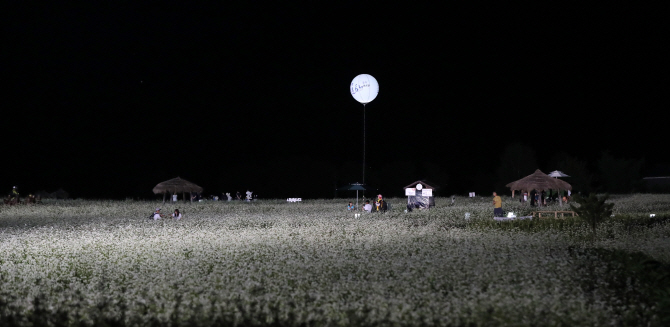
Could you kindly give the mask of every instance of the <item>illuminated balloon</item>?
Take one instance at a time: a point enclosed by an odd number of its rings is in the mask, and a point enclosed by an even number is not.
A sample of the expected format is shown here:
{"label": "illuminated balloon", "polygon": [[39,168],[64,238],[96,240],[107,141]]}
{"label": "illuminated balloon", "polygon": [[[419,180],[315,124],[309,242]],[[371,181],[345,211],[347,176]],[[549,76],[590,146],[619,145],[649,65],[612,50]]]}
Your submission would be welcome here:
{"label": "illuminated balloon", "polygon": [[379,91],[379,86],[377,80],[373,76],[366,74],[360,74],[353,79],[351,83],[350,90],[351,94],[354,98],[354,99],[363,104],[367,104],[375,99]]}

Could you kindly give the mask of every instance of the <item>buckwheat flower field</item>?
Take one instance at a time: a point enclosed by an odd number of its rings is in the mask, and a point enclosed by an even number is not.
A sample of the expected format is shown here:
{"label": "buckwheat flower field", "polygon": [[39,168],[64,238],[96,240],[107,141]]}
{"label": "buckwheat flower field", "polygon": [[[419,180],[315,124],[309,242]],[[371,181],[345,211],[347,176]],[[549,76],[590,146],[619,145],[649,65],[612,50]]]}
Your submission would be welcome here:
{"label": "buckwheat flower field", "polygon": [[[137,201],[52,201],[36,205],[0,206],[0,326],[216,326],[220,325],[331,326],[659,326],[669,324],[670,296],[670,195],[623,195],[612,197],[615,215],[601,224],[594,236],[589,226],[577,218],[494,222],[490,198],[437,199],[437,207],[429,211],[404,213],[404,198],[390,200],[392,210],[383,214],[363,214],[357,218],[345,208],[348,200],[308,200],[298,204],[280,201],[180,203],[176,205]],[[158,206],[167,214],[178,207],[185,217],[181,220],[164,219],[157,221],[146,219]],[[534,210],[508,197],[503,198],[503,208],[522,216]]]}

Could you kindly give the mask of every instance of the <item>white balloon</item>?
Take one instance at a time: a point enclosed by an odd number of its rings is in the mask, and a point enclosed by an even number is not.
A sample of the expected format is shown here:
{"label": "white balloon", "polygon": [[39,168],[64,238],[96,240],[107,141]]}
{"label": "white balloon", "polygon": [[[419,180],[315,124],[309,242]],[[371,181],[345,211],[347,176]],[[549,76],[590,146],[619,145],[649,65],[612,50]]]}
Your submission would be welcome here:
{"label": "white balloon", "polygon": [[354,98],[354,99],[363,104],[367,104],[375,99],[379,91],[379,86],[377,80],[373,76],[366,74],[360,74],[353,79],[351,83],[350,90],[351,94]]}

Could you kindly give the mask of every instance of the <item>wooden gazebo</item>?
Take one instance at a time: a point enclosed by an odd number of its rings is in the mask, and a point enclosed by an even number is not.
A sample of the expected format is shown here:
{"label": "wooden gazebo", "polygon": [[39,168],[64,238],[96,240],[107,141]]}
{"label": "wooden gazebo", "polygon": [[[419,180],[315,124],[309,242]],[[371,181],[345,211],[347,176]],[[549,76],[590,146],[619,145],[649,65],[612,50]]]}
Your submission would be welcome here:
{"label": "wooden gazebo", "polygon": [[165,198],[166,194],[173,194],[182,193],[183,199],[186,192],[190,194],[191,203],[192,201],[192,192],[202,192],[203,188],[193,183],[177,177],[160,183],[153,188],[153,193],[158,194],[163,193],[163,202],[165,202]]}
{"label": "wooden gazebo", "polygon": [[[562,180],[551,177],[537,169],[534,173],[523,178],[508,184],[506,186],[512,190],[512,196],[514,197],[515,190],[525,191],[529,193],[533,190],[537,191],[560,190],[573,190],[570,184]],[[559,196],[559,202],[562,206],[562,201]]]}

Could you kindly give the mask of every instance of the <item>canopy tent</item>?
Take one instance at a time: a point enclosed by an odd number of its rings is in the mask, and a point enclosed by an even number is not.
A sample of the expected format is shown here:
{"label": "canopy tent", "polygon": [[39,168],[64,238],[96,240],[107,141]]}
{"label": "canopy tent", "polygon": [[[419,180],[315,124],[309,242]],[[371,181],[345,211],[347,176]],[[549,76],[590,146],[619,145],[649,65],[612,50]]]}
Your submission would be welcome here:
{"label": "canopy tent", "polygon": [[[153,193],[158,194],[163,193],[163,202],[165,202],[165,194],[176,194],[180,192],[183,194],[188,191],[190,195],[193,192],[197,192],[199,193],[203,191],[203,188],[193,183],[177,177],[160,183],[153,188]],[[192,203],[192,197],[190,197],[191,201]]]}
{"label": "canopy tent", "polygon": [[[508,187],[512,190],[514,197],[514,191],[519,190],[529,192],[533,190],[538,191],[559,190],[572,190],[572,186],[565,181],[550,177],[546,174],[537,169],[534,173],[523,178],[506,185]],[[559,196],[560,205],[562,205],[562,201]]]}
{"label": "canopy tent", "polygon": [[[547,175],[556,179],[556,178],[561,177],[570,177],[570,176],[561,171],[557,170],[551,172]],[[559,202],[562,206],[562,200],[563,199],[559,199]],[[559,198],[560,198],[560,194],[558,194]]]}
{"label": "canopy tent", "polygon": [[346,190],[351,191],[355,190],[356,192],[356,208],[358,208],[358,191],[365,191],[366,189],[363,184],[358,183],[354,183],[349,185],[338,188],[335,190]]}
{"label": "canopy tent", "polygon": [[428,209],[435,206],[434,196],[433,192],[437,187],[432,186],[427,183],[423,180],[419,180],[408,185],[404,187],[405,193],[408,197],[408,204],[420,209]]}
{"label": "canopy tent", "polygon": [[551,172],[547,175],[550,177],[558,178],[559,177],[570,177],[570,176],[566,174],[561,171],[557,170]]}

